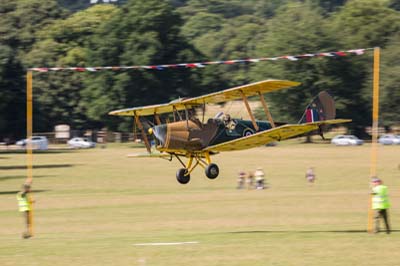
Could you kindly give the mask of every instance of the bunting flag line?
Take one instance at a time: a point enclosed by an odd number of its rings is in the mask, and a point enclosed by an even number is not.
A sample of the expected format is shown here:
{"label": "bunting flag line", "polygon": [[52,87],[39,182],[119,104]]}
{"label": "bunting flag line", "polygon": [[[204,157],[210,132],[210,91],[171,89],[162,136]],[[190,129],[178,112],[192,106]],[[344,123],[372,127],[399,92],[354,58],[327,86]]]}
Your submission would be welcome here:
{"label": "bunting flag line", "polygon": [[297,61],[301,59],[311,58],[316,57],[344,57],[350,55],[363,55],[366,51],[375,49],[373,48],[366,48],[362,49],[354,49],[345,51],[327,52],[322,52],[313,54],[287,55],[275,57],[254,58],[217,61],[172,64],[152,65],[126,66],[115,66],[93,67],[41,67],[29,68],[30,71],[40,72],[61,71],[91,72],[95,72],[105,70],[111,70],[115,71],[124,70],[136,69],[155,70],[163,70],[169,68],[203,68],[209,65],[228,65],[240,63],[256,63],[264,61],[273,61],[282,60]]}

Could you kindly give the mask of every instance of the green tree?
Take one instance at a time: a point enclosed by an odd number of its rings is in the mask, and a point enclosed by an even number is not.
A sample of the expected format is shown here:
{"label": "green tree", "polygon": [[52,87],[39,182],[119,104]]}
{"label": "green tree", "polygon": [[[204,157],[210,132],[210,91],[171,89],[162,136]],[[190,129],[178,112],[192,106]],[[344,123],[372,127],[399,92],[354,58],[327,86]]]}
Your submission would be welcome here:
{"label": "green tree", "polygon": [[[113,66],[124,65],[128,66],[137,65],[152,65],[181,62],[191,62],[197,55],[193,48],[180,36],[180,29],[182,22],[179,16],[168,3],[154,0],[142,1],[131,1],[124,5],[111,20],[101,27],[96,35],[91,41],[89,59],[90,65]],[[106,115],[110,110],[121,108],[164,102],[180,97],[199,94],[202,90],[200,85],[196,81],[196,77],[200,75],[198,70],[180,69],[148,70],[136,70],[116,72],[105,72],[90,76],[85,82],[86,87],[82,94],[85,105],[88,109],[87,113],[90,118],[97,121],[104,121],[110,128],[122,128],[127,129],[129,122],[121,123],[117,118]]]}
{"label": "green tree", "polygon": [[348,0],[311,0],[312,2],[316,2],[316,4],[324,10],[329,13],[338,10],[338,8],[344,5]]}
{"label": "green tree", "polygon": [[[266,32],[265,20],[255,17],[246,15],[238,17],[233,20],[226,20],[219,31],[211,31],[196,38],[192,41],[196,48],[202,52],[210,60],[218,60],[241,59],[250,58],[256,56],[256,47],[260,37]],[[251,77],[249,75],[250,65],[245,63],[241,64],[227,65],[220,65],[217,70],[221,78],[226,81],[227,85],[230,86],[242,85],[251,81]]]}
{"label": "green tree", "polygon": [[[323,51],[329,51],[332,40],[325,31],[326,25],[323,19],[321,10],[308,3],[292,3],[285,6],[278,11],[277,15],[268,22],[268,30],[259,43],[257,47],[257,52],[259,56],[268,57],[273,57],[286,54],[293,55]],[[254,80],[261,80],[270,78],[291,80],[303,82],[301,87],[285,90],[267,95],[267,99],[272,99],[271,105],[271,109],[275,119],[279,121],[297,122],[310,100],[320,91],[324,89],[333,89],[338,85],[337,81],[324,74],[330,63],[325,59],[302,59],[298,61],[282,60],[260,63],[254,66],[251,73]]]}
{"label": "green tree", "polygon": [[59,4],[66,8],[67,8],[72,11],[80,11],[95,5],[100,5],[104,4],[109,5],[107,4],[121,5],[125,4],[127,0],[116,0],[112,1],[108,0],[109,1],[101,0],[97,0],[97,2],[89,0],[58,0]]}
{"label": "green tree", "polygon": [[400,10],[400,0],[391,0],[390,3],[390,7],[398,11]]}
{"label": "green tree", "polygon": [[[114,5],[96,5],[91,8],[75,13],[71,16],[65,19],[57,21],[41,30],[37,34],[38,41],[30,52],[25,58],[27,63],[31,66],[57,66],[61,67],[78,66],[86,66],[88,50],[88,44],[99,26],[111,18],[116,13],[117,9]],[[36,117],[41,119],[39,124],[41,130],[51,130],[56,124],[63,123],[69,124],[75,129],[80,129],[95,126],[86,115],[86,106],[81,103],[81,91],[84,89],[83,84],[88,75],[85,73],[78,73],[70,71],[59,71],[61,72],[35,73],[34,82],[35,94],[39,105]]]}
{"label": "green tree", "polygon": [[249,0],[245,1],[235,0],[188,0],[187,3],[179,8],[179,11],[183,16],[185,18],[193,16],[201,12],[205,13],[222,15],[225,18],[232,18],[243,15],[248,14],[253,14],[255,5],[260,0]]}
{"label": "green tree", "polygon": [[24,63],[24,57],[36,40],[35,34],[40,29],[50,24],[56,19],[61,17],[66,14],[63,10],[58,7],[55,0],[20,0],[16,1],[0,1],[0,86],[1,87],[0,94],[1,99],[0,108],[0,140],[4,137],[15,138],[20,137],[25,135],[25,125],[26,87]]}
{"label": "green tree", "polygon": [[182,29],[182,34],[190,40],[198,37],[207,33],[217,32],[221,29],[224,19],[221,15],[212,14],[208,13],[200,12],[195,15],[189,18],[183,26]]}
{"label": "green tree", "polygon": [[26,96],[24,86],[24,82],[22,78],[17,78],[23,76],[23,69],[20,63],[15,56],[15,51],[9,46],[0,44],[0,119],[0,142],[5,138],[15,138],[23,136],[25,132],[25,110]]}
{"label": "green tree", "polygon": [[380,96],[380,124],[386,126],[400,125],[400,114],[399,110],[400,102],[400,75],[399,77],[400,69],[400,33],[398,33],[388,42],[386,47],[381,53],[381,63]]}
{"label": "green tree", "polygon": [[[366,48],[378,46],[383,48],[382,53],[386,55],[386,46],[391,42],[391,47],[388,51],[389,55],[394,56],[395,36],[399,35],[400,25],[400,13],[394,10],[389,7],[389,1],[383,0],[378,1],[366,0],[354,0],[348,2],[340,11],[332,17],[331,29],[332,35],[337,36],[338,47]],[[350,71],[357,74],[359,83],[349,87],[347,91],[358,91],[358,94],[354,96],[352,103],[350,98],[348,98],[348,105],[355,110],[355,114],[358,118],[355,122],[361,127],[371,125],[372,115],[364,115],[371,114],[372,102],[372,56],[365,56],[352,60],[352,67]],[[384,89],[385,96],[381,99],[381,105],[389,107],[383,110],[388,113],[380,114],[389,117],[386,124],[394,119],[396,110],[392,108],[394,103],[399,101],[395,97],[397,93],[392,93],[394,89],[393,84],[398,80],[391,74],[393,58],[384,56],[385,63],[390,63],[390,65],[383,65]],[[346,98],[345,91],[343,91],[343,98]]]}
{"label": "green tree", "polygon": [[399,31],[400,27],[400,13],[388,7],[388,1],[384,0],[354,0],[348,2],[338,13],[334,15],[332,23],[332,30],[339,42],[342,46],[353,47],[376,47],[374,46],[384,47],[393,34],[394,33]]}

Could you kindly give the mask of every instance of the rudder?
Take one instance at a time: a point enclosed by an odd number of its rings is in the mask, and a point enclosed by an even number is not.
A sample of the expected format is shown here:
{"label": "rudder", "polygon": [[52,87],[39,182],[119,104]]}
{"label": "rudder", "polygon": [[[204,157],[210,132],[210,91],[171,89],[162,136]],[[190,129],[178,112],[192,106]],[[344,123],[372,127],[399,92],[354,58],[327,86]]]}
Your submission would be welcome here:
{"label": "rudder", "polygon": [[335,119],[336,113],[335,103],[333,97],[326,91],[321,91],[311,102],[307,107],[302,117],[299,122],[299,124],[306,123]]}

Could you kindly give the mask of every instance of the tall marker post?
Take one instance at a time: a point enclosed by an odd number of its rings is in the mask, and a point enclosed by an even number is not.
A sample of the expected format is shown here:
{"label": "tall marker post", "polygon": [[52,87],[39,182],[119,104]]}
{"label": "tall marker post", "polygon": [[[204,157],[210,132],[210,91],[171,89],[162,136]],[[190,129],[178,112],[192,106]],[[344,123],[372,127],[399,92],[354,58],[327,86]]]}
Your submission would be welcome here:
{"label": "tall marker post", "polygon": [[[32,71],[29,70],[27,73],[27,114],[26,120],[27,118],[27,139],[32,138],[33,126],[33,109],[32,76]],[[32,184],[33,178],[33,159],[32,142],[28,140],[26,145],[27,157],[27,176],[26,183]],[[32,237],[33,235],[33,208],[32,199],[31,196],[28,200],[32,203],[30,205],[31,209],[29,213],[29,232]]]}
{"label": "tall marker post", "polygon": [[[380,48],[375,46],[374,51],[373,78],[373,101],[372,124],[372,132],[371,155],[370,176],[376,176],[377,170],[377,156],[378,150],[377,152],[378,145],[377,147],[378,130],[379,108],[379,80]],[[371,233],[373,232],[373,219],[372,198],[371,194],[369,198],[368,217],[368,232]]]}

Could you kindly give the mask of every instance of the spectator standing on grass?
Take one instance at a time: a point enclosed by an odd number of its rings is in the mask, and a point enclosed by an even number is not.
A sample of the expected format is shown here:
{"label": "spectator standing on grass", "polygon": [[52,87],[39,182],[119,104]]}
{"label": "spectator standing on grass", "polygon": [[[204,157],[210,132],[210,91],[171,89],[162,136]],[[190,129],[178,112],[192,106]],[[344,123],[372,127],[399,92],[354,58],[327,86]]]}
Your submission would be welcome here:
{"label": "spectator standing on grass", "polygon": [[244,171],[240,171],[238,177],[238,181],[237,179],[238,184],[237,189],[243,189],[245,185],[245,183],[246,175]]}
{"label": "spectator standing on grass", "polygon": [[248,190],[253,189],[254,179],[254,172],[252,171],[250,171],[247,176],[246,181],[247,188]]}
{"label": "spectator standing on grass", "polygon": [[306,172],[305,176],[308,182],[310,183],[314,183],[316,177],[314,171],[313,167],[309,167]]}
{"label": "spectator standing on grass", "polygon": [[31,185],[27,183],[25,183],[22,187],[21,191],[17,193],[17,198],[19,210],[23,215],[24,221],[26,227],[26,231],[23,232],[23,238],[28,238],[32,236],[31,232],[32,218],[31,214],[33,201],[30,195],[31,189]]}
{"label": "spectator standing on grass", "polygon": [[258,167],[254,174],[255,177],[256,189],[264,189],[265,187],[265,175],[263,169],[260,167]]}
{"label": "spectator standing on grass", "polygon": [[373,177],[372,180],[372,208],[375,212],[374,218],[375,222],[375,228],[374,233],[378,233],[379,231],[379,225],[380,219],[381,217],[384,221],[386,228],[386,233],[388,234],[390,233],[390,229],[388,213],[388,209],[390,206],[388,196],[388,191],[387,186],[383,185],[383,184],[382,180],[376,177]]}

